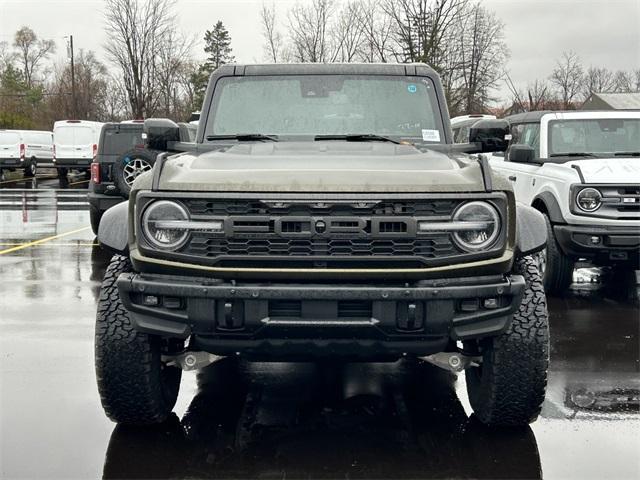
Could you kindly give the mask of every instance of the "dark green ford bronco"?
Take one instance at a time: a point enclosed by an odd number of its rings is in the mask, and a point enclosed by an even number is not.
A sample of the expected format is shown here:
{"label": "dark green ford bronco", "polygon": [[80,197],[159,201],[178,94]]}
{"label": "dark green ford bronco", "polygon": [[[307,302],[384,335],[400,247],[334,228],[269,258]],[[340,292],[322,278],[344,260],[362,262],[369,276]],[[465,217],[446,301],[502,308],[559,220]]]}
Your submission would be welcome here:
{"label": "dark green ford bronco", "polygon": [[116,422],[138,424],[161,422],[173,410],[183,370],[195,370],[231,354],[252,361],[304,361],[328,357],[353,361],[396,361],[405,357],[422,359],[453,371],[464,371],[471,405],[480,421],[495,425],[523,425],[536,419],[544,397],[548,362],[548,322],[545,297],[533,253],[545,247],[545,220],[534,209],[516,203],[509,182],[492,172],[482,152],[505,150],[509,127],[501,120],[483,120],[473,126],[468,144],[453,144],[446,102],[438,75],[426,65],[291,64],[287,65],[226,65],[211,75],[194,144],[180,142],[177,124],[156,118],[145,121],[147,147],[162,151],[152,170],[136,178],[128,201],[106,211],[99,226],[99,241],[115,253],[102,284],[96,323],[96,365],[99,391],[106,414]]}

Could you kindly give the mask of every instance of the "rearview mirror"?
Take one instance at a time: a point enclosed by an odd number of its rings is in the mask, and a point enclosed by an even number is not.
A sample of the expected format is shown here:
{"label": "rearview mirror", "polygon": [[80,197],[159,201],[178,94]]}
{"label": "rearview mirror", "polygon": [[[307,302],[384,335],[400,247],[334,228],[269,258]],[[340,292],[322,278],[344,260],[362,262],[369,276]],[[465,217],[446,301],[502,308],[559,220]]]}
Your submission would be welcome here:
{"label": "rearview mirror", "polygon": [[510,147],[508,154],[508,161],[512,162],[521,163],[531,163],[534,161],[535,153],[534,149],[531,146],[523,144],[515,144]]}
{"label": "rearview mirror", "polygon": [[143,131],[146,136],[145,141],[146,148],[162,151],[173,151],[173,144],[180,141],[180,130],[178,125],[169,119],[163,118],[151,118],[144,121]]}
{"label": "rearview mirror", "polygon": [[505,120],[491,119],[484,119],[477,122],[470,128],[469,137],[469,143],[476,144],[476,150],[470,153],[501,152],[506,151],[510,139],[511,139],[509,127],[509,123]]}

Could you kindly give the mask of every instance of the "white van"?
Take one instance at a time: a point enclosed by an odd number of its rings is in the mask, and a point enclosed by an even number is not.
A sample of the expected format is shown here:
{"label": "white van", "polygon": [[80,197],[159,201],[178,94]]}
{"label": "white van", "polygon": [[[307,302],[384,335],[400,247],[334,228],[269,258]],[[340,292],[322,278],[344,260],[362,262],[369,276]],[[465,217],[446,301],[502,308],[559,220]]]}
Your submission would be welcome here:
{"label": "white van", "polygon": [[37,166],[53,166],[53,134],[49,131],[23,130],[0,130],[0,176],[4,170],[10,171],[20,169],[24,170],[24,175],[28,177],[32,177],[36,175]]}
{"label": "white van", "polygon": [[59,177],[66,177],[67,172],[71,169],[89,173],[90,165],[97,153],[100,134],[103,123],[90,121],[78,120],[62,120],[54,123],[53,135],[54,139],[54,162],[57,169]]}

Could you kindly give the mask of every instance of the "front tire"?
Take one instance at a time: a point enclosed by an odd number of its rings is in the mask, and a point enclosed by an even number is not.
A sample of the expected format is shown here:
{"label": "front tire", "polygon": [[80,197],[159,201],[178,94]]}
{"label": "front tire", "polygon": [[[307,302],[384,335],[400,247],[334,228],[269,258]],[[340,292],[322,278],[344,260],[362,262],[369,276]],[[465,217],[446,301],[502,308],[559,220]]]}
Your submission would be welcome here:
{"label": "front tire", "polygon": [[161,359],[161,338],[139,332],[133,328],[128,312],[122,304],[116,282],[120,274],[132,271],[128,258],[121,256],[114,256],[105,274],[99,298],[95,334],[95,360],[98,388],[105,413],[113,421],[122,424],[142,425],[159,423],[166,419],[171,412],[177,399],[182,371],[178,368],[165,365]]}
{"label": "front tire", "polygon": [[574,267],[574,261],[563,253],[558,244],[555,238],[551,221],[545,213],[545,219],[547,231],[547,245],[544,251],[537,254],[538,265],[543,281],[544,287],[546,292],[552,294],[561,294],[565,292],[572,283]]}
{"label": "front tire", "polygon": [[517,260],[514,267],[514,273],[524,276],[526,284],[524,295],[520,307],[514,314],[510,325],[506,332],[499,336],[483,340],[471,347],[479,347],[482,354],[482,365],[467,368],[466,373],[467,390],[472,408],[480,421],[487,425],[504,426],[523,426],[535,420],[539,414],[545,394],[549,356],[549,331],[546,298],[536,262],[530,255]]}

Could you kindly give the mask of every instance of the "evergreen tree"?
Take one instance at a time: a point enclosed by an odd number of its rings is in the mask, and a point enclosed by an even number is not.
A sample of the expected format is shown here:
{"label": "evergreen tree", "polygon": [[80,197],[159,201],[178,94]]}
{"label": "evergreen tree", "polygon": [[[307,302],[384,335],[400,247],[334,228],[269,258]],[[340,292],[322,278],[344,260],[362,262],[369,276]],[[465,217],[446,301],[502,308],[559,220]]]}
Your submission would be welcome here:
{"label": "evergreen tree", "polygon": [[218,21],[212,30],[207,30],[204,37],[205,45],[204,50],[208,55],[205,63],[199,66],[198,70],[191,75],[191,81],[194,86],[195,97],[194,100],[194,108],[199,108],[202,103],[210,74],[219,67],[225,64],[233,62],[236,58],[232,55],[231,38],[228,31],[224,26],[222,22]]}
{"label": "evergreen tree", "polygon": [[233,62],[235,58],[232,54],[231,42],[231,38],[228,31],[224,26],[222,22],[218,21],[213,30],[206,30],[204,38],[205,44],[204,51],[209,54],[209,55],[205,64],[210,71],[212,71],[225,64]]}

